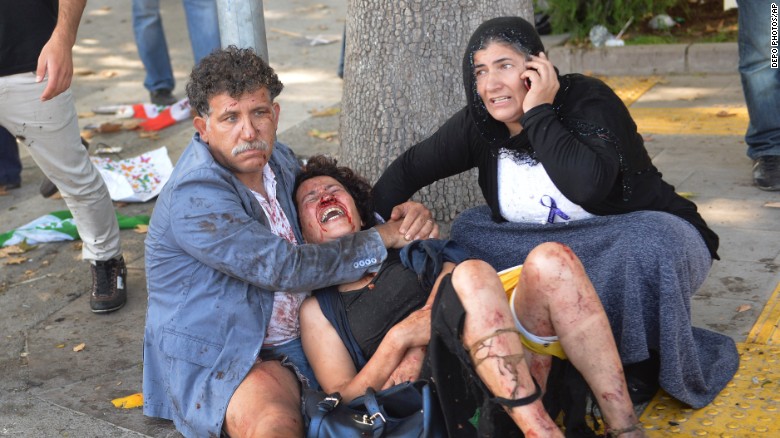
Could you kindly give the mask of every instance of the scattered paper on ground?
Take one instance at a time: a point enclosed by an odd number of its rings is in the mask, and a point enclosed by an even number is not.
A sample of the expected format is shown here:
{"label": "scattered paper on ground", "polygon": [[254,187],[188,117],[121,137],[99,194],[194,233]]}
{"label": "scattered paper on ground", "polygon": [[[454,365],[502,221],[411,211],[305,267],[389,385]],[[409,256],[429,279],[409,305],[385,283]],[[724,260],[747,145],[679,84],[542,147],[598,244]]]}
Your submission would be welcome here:
{"label": "scattered paper on ground", "polygon": [[172,163],[168,155],[167,148],[164,146],[133,158],[118,160],[107,157],[90,157],[93,164],[97,167],[107,186],[112,200],[130,202],[145,202],[157,196],[170,177],[173,169]]}
{"label": "scattered paper on ground", "polygon": [[143,397],[142,393],[137,393],[124,397],[114,399],[110,402],[117,408],[131,409],[143,406]]}

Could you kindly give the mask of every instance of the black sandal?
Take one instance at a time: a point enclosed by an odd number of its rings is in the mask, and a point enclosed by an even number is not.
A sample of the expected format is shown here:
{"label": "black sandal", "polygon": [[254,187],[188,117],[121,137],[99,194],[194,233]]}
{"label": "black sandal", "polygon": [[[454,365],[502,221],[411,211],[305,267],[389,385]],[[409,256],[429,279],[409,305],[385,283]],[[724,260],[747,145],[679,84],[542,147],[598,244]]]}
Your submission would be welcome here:
{"label": "black sandal", "polygon": [[542,391],[540,386],[536,380],[532,377],[531,377],[535,387],[535,392],[525,397],[516,399],[509,399],[500,397],[496,397],[490,398],[490,402],[494,402],[506,407],[511,408],[523,406],[530,404],[534,402],[539,399],[542,395]]}

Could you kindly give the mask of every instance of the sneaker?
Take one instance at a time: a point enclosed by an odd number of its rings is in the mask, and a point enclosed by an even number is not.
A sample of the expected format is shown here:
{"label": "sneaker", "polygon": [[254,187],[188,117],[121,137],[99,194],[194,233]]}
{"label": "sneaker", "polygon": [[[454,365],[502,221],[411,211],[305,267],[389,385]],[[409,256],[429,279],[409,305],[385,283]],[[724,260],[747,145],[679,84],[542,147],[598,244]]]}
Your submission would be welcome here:
{"label": "sneaker", "polygon": [[123,256],[105,261],[96,261],[91,264],[91,268],[93,280],[92,292],[90,298],[90,306],[93,313],[107,313],[120,309],[127,301],[126,282],[127,270]]}
{"label": "sneaker", "polygon": [[754,183],[759,189],[769,191],[780,191],[780,156],[776,155],[769,155],[765,156],[762,156],[754,161],[753,174]]}
{"label": "sneaker", "polygon": [[[57,193],[59,190],[55,184],[47,177],[44,174],[44,179],[41,184],[39,190],[40,194],[45,198],[49,198]],[[80,139],[83,146],[88,150],[89,148],[89,143],[83,136]]]}
{"label": "sneaker", "polygon": [[150,98],[152,103],[159,106],[167,106],[172,105],[178,101],[172,94],[172,90],[168,89],[159,89],[150,91]]}

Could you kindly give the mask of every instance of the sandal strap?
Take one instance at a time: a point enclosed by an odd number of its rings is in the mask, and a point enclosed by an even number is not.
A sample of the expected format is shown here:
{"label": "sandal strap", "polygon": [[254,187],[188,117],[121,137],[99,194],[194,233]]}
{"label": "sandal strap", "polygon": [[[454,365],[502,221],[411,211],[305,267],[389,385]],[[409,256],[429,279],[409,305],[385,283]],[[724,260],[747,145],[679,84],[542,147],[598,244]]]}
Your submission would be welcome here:
{"label": "sandal strap", "polygon": [[536,380],[532,376],[532,380],[535,388],[535,392],[526,397],[515,399],[510,399],[499,397],[494,397],[490,399],[490,401],[511,408],[527,405],[534,402],[539,399],[542,395],[542,391],[540,386]]}
{"label": "sandal strap", "polygon": [[641,421],[627,427],[619,429],[612,428],[608,425],[606,425],[604,437],[607,438],[616,438],[623,434],[639,430],[642,425]]}

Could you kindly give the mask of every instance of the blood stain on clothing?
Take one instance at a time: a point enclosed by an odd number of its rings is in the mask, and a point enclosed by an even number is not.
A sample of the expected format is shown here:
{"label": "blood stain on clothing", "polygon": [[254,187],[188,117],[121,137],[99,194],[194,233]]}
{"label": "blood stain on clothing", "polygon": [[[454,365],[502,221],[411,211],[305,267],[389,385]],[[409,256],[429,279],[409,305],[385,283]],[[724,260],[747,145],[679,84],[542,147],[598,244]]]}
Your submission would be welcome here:
{"label": "blood stain on clothing", "polygon": [[198,225],[201,230],[211,232],[216,232],[217,228],[215,224],[212,222],[203,220],[205,221],[199,221]]}

